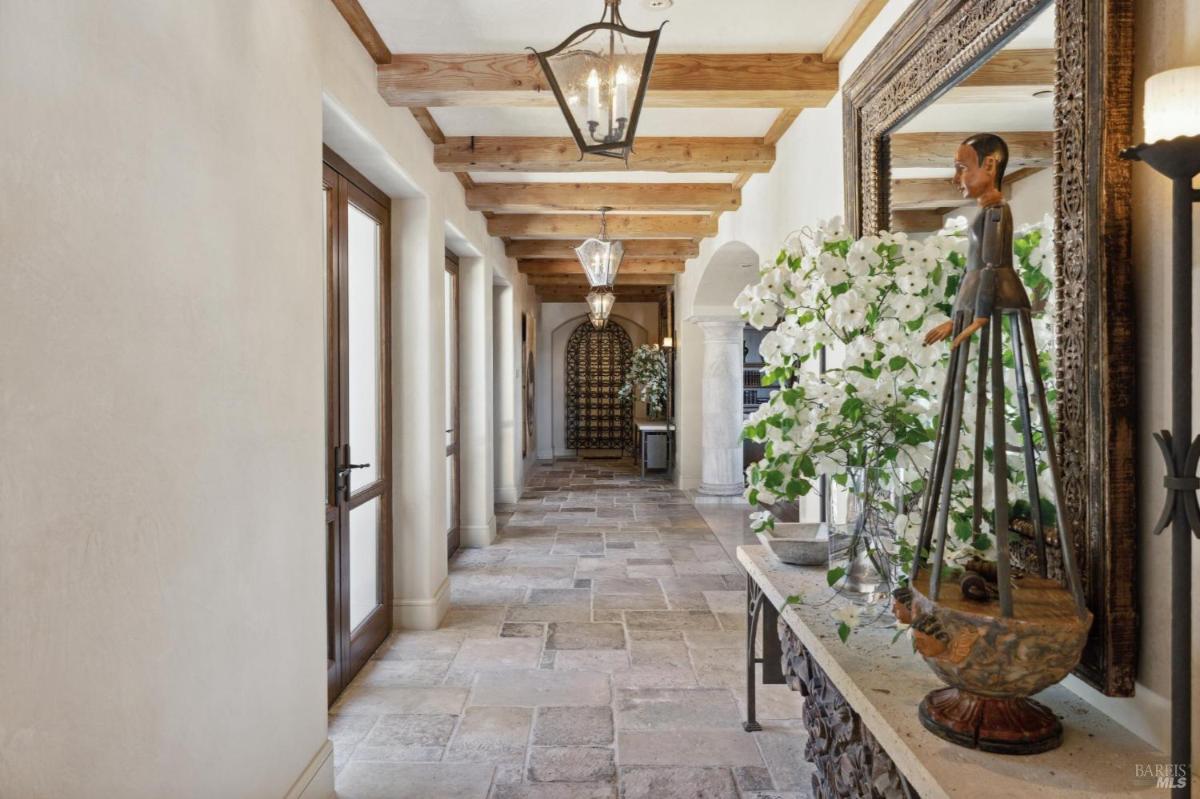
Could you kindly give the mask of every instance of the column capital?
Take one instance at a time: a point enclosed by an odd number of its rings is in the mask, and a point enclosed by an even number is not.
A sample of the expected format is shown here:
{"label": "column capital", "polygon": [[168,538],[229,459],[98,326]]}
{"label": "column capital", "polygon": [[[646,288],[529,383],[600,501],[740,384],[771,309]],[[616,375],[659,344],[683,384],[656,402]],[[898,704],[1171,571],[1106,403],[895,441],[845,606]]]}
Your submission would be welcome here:
{"label": "column capital", "polygon": [[716,341],[730,339],[736,337],[740,341],[745,324],[744,320],[737,316],[698,315],[689,317],[686,321],[697,325],[703,329],[706,341]]}

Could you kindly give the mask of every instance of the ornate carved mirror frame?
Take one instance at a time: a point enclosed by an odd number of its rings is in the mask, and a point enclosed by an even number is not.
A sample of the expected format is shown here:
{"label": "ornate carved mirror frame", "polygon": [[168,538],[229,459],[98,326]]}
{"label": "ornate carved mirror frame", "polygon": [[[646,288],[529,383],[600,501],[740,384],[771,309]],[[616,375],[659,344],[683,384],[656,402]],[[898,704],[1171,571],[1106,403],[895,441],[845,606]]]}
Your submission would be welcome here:
{"label": "ornate carved mirror frame", "polygon": [[1038,13],[1054,4],[1056,16],[1056,60],[1054,156],[1054,190],[1058,307],[1057,334],[1058,434],[1065,481],[1060,506],[1077,521],[1075,544],[1090,608],[1095,614],[1091,637],[1076,675],[1110,696],[1133,694],[1137,644],[1136,581],[1135,382],[1134,311],[1130,257],[1130,167],[1116,156],[1131,139],[1133,0],[916,0],[850,79],[843,89],[846,219],[856,236],[889,227],[888,133],[981,64]]}

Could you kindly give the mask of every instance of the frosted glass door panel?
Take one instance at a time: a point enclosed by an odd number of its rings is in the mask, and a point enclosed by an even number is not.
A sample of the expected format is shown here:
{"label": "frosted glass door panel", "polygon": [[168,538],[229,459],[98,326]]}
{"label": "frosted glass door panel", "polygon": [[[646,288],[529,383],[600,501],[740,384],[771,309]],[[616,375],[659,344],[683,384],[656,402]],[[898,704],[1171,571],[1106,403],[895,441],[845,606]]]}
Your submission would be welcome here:
{"label": "frosted glass door panel", "polygon": [[350,204],[348,221],[349,387],[349,415],[351,455],[353,462],[369,464],[366,468],[356,469],[351,473],[350,486],[353,491],[378,480],[379,446],[379,379],[380,345],[379,290],[380,227],[376,220]]}
{"label": "frosted glass door panel", "polygon": [[445,407],[446,429],[445,443],[448,448],[456,443],[457,407],[457,315],[456,310],[457,288],[457,276],[449,271],[444,271],[445,306],[444,311],[445,361]]}
{"label": "frosted glass door panel", "polygon": [[377,554],[379,550],[378,542],[380,501],[377,497],[350,511],[350,626],[352,630],[360,624],[379,603]]}

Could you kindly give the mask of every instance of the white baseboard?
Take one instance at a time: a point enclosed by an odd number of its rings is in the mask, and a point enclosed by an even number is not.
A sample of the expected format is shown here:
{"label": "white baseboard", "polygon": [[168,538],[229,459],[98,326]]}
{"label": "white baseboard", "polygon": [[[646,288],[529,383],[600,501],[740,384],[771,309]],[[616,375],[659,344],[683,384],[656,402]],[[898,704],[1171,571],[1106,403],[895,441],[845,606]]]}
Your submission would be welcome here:
{"label": "white baseboard", "polygon": [[437,630],[449,609],[450,601],[449,579],[447,575],[432,597],[425,599],[393,599],[393,627],[400,629],[425,630]]}
{"label": "white baseboard", "polygon": [[485,525],[460,525],[460,545],[465,548],[480,548],[489,546],[496,538],[497,533],[495,516],[493,514]]}
{"label": "white baseboard", "polygon": [[285,799],[335,799],[334,781],[334,769],[333,748],[330,740],[327,738],[285,796]]}
{"label": "white baseboard", "polygon": [[513,504],[519,501],[521,492],[519,488],[515,486],[505,486],[495,488],[495,499],[498,504]]}
{"label": "white baseboard", "polygon": [[540,461],[550,461],[554,459],[554,452],[551,450],[540,450],[536,452],[536,459]]}

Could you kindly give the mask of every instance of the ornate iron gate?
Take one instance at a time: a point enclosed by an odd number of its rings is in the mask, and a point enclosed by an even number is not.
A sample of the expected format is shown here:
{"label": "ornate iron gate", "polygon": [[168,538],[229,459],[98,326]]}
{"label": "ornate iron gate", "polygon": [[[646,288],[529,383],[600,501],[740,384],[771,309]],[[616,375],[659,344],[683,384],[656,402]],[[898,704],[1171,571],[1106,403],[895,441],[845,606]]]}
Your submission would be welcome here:
{"label": "ornate iron gate", "polygon": [[627,373],[632,354],[632,344],[627,332],[618,324],[611,322],[599,331],[588,320],[576,327],[568,342],[565,357],[566,380],[565,441],[567,448],[578,450],[590,449],[625,450],[632,446],[632,405],[619,400],[618,394]]}

